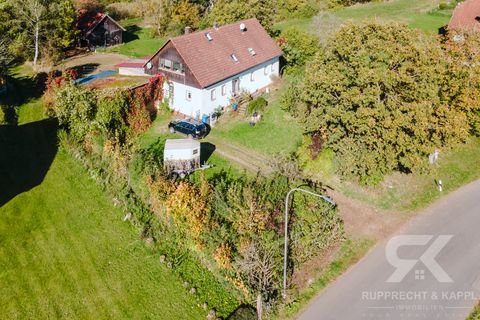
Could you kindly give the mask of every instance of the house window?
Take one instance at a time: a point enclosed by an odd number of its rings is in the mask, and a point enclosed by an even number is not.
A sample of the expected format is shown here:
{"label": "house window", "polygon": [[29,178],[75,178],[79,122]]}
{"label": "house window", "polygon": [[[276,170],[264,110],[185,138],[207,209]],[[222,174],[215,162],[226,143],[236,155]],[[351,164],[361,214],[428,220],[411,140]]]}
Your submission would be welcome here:
{"label": "house window", "polygon": [[253,83],[254,79],[254,73],[253,71],[250,75],[250,79]]}
{"label": "house window", "polygon": [[275,65],[273,62],[271,65],[271,72],[274,72],[275,70]]}
{"label": "house window", "polygon": [[183,64],[177,62],[173,62],[173,71],[178,72],[183,74],[184,72],[184,68]]}
{"label": "house window", "polygon": [[226,94],[226,85],[222,85],[221,90],[222,97],[223,96],[227,95]]}
{"label": "house window", "polygon": [[186,99],[187,101],[191,101],[192,97],[191,91],[187,90],[186,93]]}
{"label": "house window", "polygon": [[268,69],[266,65],[264,68],[264,75],[268,75]]}
{"label": "house window", "polygon": [[160,68],[170,70],[172,69],[172,61],[170,60],[161,58],[160,61]]}
{"label": "house window", "polygon": [[212,90],[211,91],[211,99],[212,101],[216,100],[216,90],[214,89]]}

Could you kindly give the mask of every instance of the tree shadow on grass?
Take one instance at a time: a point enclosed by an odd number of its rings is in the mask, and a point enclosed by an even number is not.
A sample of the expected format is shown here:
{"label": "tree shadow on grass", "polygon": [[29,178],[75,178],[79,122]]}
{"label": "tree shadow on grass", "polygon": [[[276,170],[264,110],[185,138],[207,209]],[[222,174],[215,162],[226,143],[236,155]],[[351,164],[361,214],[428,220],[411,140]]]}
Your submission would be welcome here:
{"label": "tree shadow on grass", "polygon": [[139,36],[136,34],[142,29],[138,26],[136,25],[126,26],[126,30],[123,34],[122,39],[123,37],[123,42],[126,43],[139,39]]}
{"label": "tree shadow on grass", "polygon": [[9,77],[7,80],[7,91],[0,96],[0,104],[6,106],[17,107],[22,105],[33,99],[41,97],[45,89],[48,76],[46,73],[39,73],[34,77],[30,77],[26,76],[20,77]]}
{"label": "tree shadow on grass", "polygon": [[19,194],[29,190],[41,183],[45,177],[57,152],[57,124],[55,120],[49,119],[30,123],[18,126],[10,125],[0,125],[0,207]]}

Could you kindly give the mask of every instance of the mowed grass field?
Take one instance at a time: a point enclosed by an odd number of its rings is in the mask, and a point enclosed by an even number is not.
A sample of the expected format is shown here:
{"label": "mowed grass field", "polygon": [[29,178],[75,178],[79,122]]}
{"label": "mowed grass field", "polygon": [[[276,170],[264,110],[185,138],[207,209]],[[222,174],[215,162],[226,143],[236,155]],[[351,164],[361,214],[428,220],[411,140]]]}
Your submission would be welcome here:
{"label": "mowed grass field", "polygon": [[[194,297],[184,289],[180,280],[172,271],[159,262],[159,257],[150,250],[139,237],[139,233],[130,223],[121,221],[125,213],[111,204],[111,199],[94,183],[80,164],[63,151],[52,147],[52,131],[56,128],[50,122],[34,121],[14,127],[0,126],[0,164],[3,168],[0,172],[0,203],[0,319],[204,319],[207,312],[198,307]],[[39,113],[33,100],[20,114],[20,120],[36,118]]]}
{"label": "mowed grass field", "polygon": [[[390,21],[408,24],[411,28],[416,28],[433,33],[438,33],[439,29],[447,24],[451,15],[451,10],[438,10],[440,0],[391,0],[389,1],[376,1],[328,11],[327,12],[337,18],[339,22],[351,22],[355,23],[365,21],[375,20],[382,21]],[[309,18],[307,19],[294,19],[285,21],[276,25],[281,30],[294,26],[307,31],[318,32],[322,32],[312,26],[313,19]]]}
{"label": "mowed grass field", "polygon": [[143,21],[138,18],[133,19],[127,19],[120,21],[121,24],[126,30],[123,37],[124,43],[114,47],[106,49],[107,52],[113,52],[136,58],[141,58],[153,55],[167,40],[166,38],[159,38],[154,36],[154,30],[150,28],[140,27]]}

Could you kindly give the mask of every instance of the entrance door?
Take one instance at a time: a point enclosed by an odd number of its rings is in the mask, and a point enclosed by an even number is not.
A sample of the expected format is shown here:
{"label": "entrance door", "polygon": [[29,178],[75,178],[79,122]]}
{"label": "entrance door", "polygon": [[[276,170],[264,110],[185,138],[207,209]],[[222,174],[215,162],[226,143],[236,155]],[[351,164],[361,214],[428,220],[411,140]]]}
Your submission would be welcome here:
{"label": "entrance door", "polygon": [[232,91],[233,95],[236,95],[240,93],[240,79],[238,78],[234,79],[233,78],[232,85]]}

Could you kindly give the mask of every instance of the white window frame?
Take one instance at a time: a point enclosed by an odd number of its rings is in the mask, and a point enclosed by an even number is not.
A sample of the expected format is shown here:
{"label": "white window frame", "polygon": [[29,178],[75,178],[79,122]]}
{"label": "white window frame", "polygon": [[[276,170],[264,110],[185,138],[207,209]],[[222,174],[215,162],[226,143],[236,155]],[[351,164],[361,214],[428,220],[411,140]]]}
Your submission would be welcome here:
{"label": "white window frame", "polygon": [[221,92],[222,96],[225,96],[227,92],[225,83],[224,85],[221,86]]}
{"label": "white window frame", "polygon": [[190,90],[186,90],[186,99],[187,101],[191,101],[192,97],[192,94]]}
{"label": "white window frame", "polygon": [[210,93],[211,95],[211,101],[215,101],[216,99],[216,89],[212,89]]}
{"label": "white window frame", "polygon": [[250,75],[250,81],[252,82],[256,81],[255,80],[254,72],[251,72]]}
{"label": "white window frame", "polygon": [[272,63],[271,66],[271,72],[274,72],[275,70],[275,63]]}
{"label": "white window frame", "polygon": [[264,68],[264,75],[268,75],[268,68],[266,65]]}

